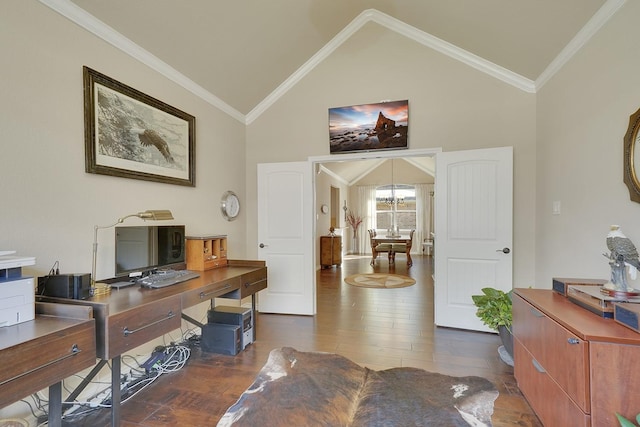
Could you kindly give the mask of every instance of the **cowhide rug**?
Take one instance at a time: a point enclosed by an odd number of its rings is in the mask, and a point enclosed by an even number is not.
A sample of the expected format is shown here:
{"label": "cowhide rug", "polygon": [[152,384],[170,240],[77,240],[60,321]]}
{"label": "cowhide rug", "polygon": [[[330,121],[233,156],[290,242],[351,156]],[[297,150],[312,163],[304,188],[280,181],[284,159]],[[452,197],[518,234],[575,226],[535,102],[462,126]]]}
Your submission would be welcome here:
{"label": "cowhide rug", "polygon": [[254,382],[226,412],[217,426],[364,426],[491,426],[494,400],[499,396],[493,384],[484,378],[472,376],[464,377],[452,377],[415,368],[395,368],[379,371],[364,368],[337,354],[314,352],[302,352],[287,347],[273,350]]}

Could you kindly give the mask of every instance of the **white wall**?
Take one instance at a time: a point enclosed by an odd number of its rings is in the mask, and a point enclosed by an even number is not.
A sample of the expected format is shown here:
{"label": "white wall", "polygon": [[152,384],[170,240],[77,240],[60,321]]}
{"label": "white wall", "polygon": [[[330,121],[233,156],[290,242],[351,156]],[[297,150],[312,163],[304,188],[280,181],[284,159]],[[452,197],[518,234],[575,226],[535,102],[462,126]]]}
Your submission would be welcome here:
{"label": "white wall", "polygon": [[[0,183],[3,200],[0,212],[0,249],[17,250],[19,254],[37,257],[37,263],[31,274],[44,274],[58,260],[62,272],[90,272],[94,225],[106,225],[125,215],[148,209],[171,209],[176,221],[166,223],[186,224],[187,234],[229,234],[229,253],[233,257],[244,257],[245,226],[246,216],[243,211],[239,220],[229,223],[221,217],[219,207],[221,194],[228,189],[234,189],[244,202],[245,177],[244,162],[244,125],[238,122],[135,60],[112,47],[36,1],[4,2],[0,19],[0,56],[2,75],[0,82],[0,126],[3,163],[0,169]],[[82,65],[87,66],[195,116],[196,120],[196,188],[85,173]],[[98,278],[113,277],[113,229],[100,232]],[[140,219],[127,220],[126,225],[142,224]]]}
{"label": "white wall", "polygon": [[[95,37],[36,1],[7,1],[2,3],[0,23],[0,142],[2,157],[0,172],[0,250],[16,250],[20,255],[37,257],[37,264],[32,268],[25,268],[24,273],[36,276],[46,274],[57,260],[63,273],[90,273],[94,225],[108,225],[125,215],[148,209],[171,209],[176,220],[162,224],[186,224],[187,234],[229,234],[229,257],[245,258],[246,207],[237,221],[229,223],[221,217],[219,206],[221,194],[228,189],[235,190],[245,202],[245,126],[135,60]],[[196,120],[196,188],[84,173],[83,64],[195,116]],[[100,231],[98,278],[113,277],[113,229]],[[25,404],[18,403],[0,410],[0,419],[15,415],[26,416],[30,413]],[[188,313],[201,320],[206,308],[201,305]],[[149,354],[155,343],[149,343],[146,348],[133,351],[138,354]],[[134,218],[126,221],[128,225],[140,225],[142,221]],[[180,331],[175,331],[169,340],[180,340]]]}
{"label": "white wall", "polygon": [[257,246],[257,232],[255,228],[256,164],[262,162],[303,161],[310,156],[329,155],[328,109],[332,107],[401,99],[409,99],[409,144],[411,149],[442,147],[444,151],[506,146],[514,146],[514,276],[517,283],[532,284],[534,277],[535,171],[535,95],[526,93],[370,22],[326,59],[259,118],[247,127],[247,198],[250,203],[247,234],[249,251]]}
{"label": "white wall", "polygon": [[[331,212],[326,214],[322,213],[320,209],[324,203],[331,208],[331,187],[338,188],[340,193],[340,200],[348,199],[348,186],[326,173],[322,171],[315,176],[316,202],[316,236],[315,240],[317,257],[315,261],[316,269],[320,269],[320,236],[328,235],[331,224]],[[341,227],[345,227],[341,205],[338,206],[339,214],[337,220],[337,226],[334,232],[338,235],[344,235],[344,229]],[[343,247],[345,248],[343,239]]]}
{"label": "white wall", "polygon": [[[640,35],[637,19],[640,15],[640,2],[628,1],[617,13],[561,71],[540,90],[538,95],[537,190],[537,207],[536,287],[550,288],[552,277],[564,277],[608,279],[610,275],[608,261],[602,254],[608,251],[604,240],[611,224],[620,224],[624,233],[640,246],[640,204],[630,201],[628,189],[623,182],[623,139],[629,123],[629,118],[640,106],[640,51],[637,46]],[[561,201],[561,216],[552,215],[552,201]],[[640,281],[634,281],[631,286],[640,286]]]}

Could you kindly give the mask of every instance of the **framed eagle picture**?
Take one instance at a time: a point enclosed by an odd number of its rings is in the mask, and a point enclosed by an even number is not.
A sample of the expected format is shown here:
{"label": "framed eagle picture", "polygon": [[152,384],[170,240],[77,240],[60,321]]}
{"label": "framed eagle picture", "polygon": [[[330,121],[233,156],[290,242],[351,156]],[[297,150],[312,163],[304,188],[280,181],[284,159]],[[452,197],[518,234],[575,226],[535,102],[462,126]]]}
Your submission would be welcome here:
{"label": "framed eagle picture", "polygon": [[85,148],[85,172],[188,186],[195,186],[195,117],[85,66],[83,70],[84,92]]}

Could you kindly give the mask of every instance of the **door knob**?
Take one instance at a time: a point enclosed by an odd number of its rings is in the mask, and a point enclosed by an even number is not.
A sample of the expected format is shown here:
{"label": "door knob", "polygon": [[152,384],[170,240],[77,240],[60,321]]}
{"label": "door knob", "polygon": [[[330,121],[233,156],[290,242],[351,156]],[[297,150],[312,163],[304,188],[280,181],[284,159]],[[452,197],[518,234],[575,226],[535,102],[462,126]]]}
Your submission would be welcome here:
{"label": "door knob", "polygon": [[264,248],[268,246],[269,245],[266,245],[262,243],[260,243],[259,246],[260,248]]}
{"label": "door knob", "polygon": [[508,247],[504,247],[506,248],[496,250],[496,252],[502,252],[506,254],[509,254],[510,253],[510,249]]}

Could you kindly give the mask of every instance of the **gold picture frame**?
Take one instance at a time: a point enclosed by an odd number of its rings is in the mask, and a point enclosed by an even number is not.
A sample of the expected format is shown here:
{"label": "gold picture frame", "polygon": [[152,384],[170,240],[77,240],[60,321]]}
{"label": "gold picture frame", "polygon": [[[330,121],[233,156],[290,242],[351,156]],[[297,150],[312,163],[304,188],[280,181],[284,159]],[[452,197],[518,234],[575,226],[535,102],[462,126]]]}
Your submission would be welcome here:
{"label": "gold picture frame", "polygon": [[629,190],[631,200],[640,203],[640,149],[637,148],[640,143],[639,127],[640,129],[640,109],[630,116],[628,129],[624,138],[624,177],[623,179]]}

